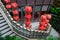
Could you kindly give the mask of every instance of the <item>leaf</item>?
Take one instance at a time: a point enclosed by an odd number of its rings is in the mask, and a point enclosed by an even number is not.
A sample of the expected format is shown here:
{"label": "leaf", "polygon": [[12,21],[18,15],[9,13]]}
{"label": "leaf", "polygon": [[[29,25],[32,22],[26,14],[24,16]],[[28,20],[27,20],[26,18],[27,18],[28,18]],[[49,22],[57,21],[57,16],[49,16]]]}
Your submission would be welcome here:
{"label": "leaf", "polygon": [[15,37],[14,40],[25,40],[20,37]]}
{"label": "leaf", "polygon": [[4,40],[4,38],[2,37],[0,37],[0,40]]}
{"label": "leaf", "polygon": [[12,40],[12,37],[9,35],[8,34],[5,38],[5,40]]}
{"label": "leaf", "polygon": [[51,8],[50,11],[53,13],[55,13],[55,8]]}
{"label": "leaf", "polygon": [[60,40],[60,36],[59,35],[58,40]]}
{"label": "leaf", "polygon": [[45,39],[48,40],[53,40],[53,36],[49,36]]}

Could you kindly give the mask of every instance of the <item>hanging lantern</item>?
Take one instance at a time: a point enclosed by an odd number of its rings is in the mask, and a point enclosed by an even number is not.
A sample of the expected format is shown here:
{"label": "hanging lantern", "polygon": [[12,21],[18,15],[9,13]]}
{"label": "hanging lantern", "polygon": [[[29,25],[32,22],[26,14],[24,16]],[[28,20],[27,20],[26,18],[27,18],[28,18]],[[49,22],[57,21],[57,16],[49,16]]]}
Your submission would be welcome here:
{"label": "hanging lantern", "polygon": [[38,27],[38,30],[46,30],[46,27],[42,26]]}
{"label": "hanging lantern", "polygon": [[7,4],[6,7],[7,9],[11,9],[11,5],[9,4]]}
{"label": "hanging lantern", "polygon": [[46,18],[45,23],[48,24],[49,22],[48,18],[47,20]]}
{"label": "hanging lantern", "polygon": [[30,25],[30,21],[26,21],[25,23],[26,25]]}
{"label": "hanging lantern", "polygon": [[44,15],[41,15],[39,25],[38,30],[46,30],[46,25],[47,27],[46,23],[48,22],[47,19],[46,14],[42,14]]}
{"label": "hanging lantern", "polygon": [[19,19],[19,17],[17,16],[13,16],[13,19],[16,21],[20,20]]}
{"label": "hanging lantern", "polygon": [[25,15],[24,18],[31,20],[31,15]]}
{"label": "hanging lantern", "polygon": [[13,8],[17,8],[18,6],[19,5],[15,2],[12,2],[11,4]]}
{"label": "hanging lantern", "polygon": [[41,15],[40,19],[42,20],[46,20],[46,15]]}
{"label": "hanging lantern", "polygon": [[18,9],[17,11],[16,9],[12,11],[13,15],[18,15]]}
{"label": "hanging lantern", "polygon": [[32,7],[30,6],[26,6],[25,8],[25,12],[29,13],[32,12]]}
{"label": "hanging lantern", "polygon": [[25,25],[27,26],[24,26],[28,29],[30,29],[30,21],[25,21]]}
{"label": "hanging lantern", "polygon": [[[25,10],[25,17],[24,15],[25,21],[25,27],[28,29],[30,29],[30,23],[31,17],[32,7],[30,6],[26,6],[24,10]],[[27,20],[27,21],[26,22],[26,20]]]}
{"label": "hanging lantern", "polygon": [[43,26],[45,25],[45,22],[40,22],[40,25]]}
{"label": "hanging lantern", "polygon": [[47,19],[51,19],[51,15],[49,14],[47,14]]}
{"label": "hanging lantern", "polygon": [[10,0],[5,0],[3,1],[7,4],[10,3]]}
{"label": "hanging lantern", "polygon": [[48,25],[49,24],[45,24],[44,27],[46,28]]}

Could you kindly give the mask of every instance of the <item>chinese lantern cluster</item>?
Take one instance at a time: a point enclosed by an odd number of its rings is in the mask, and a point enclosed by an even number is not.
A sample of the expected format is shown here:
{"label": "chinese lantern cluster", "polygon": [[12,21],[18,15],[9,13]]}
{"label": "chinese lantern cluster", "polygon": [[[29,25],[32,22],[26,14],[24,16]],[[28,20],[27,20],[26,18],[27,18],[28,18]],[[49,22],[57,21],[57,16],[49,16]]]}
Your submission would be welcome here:
{"label": "chinese lantern cluster", "polygon": [[18,14],[18,10],[15,9],[12,11],[13,15],[13,19],[16,21],[20,20],[19,19]]}
{"label": "chinese lantern cluster", "polygon": [[11,7],[10,0],[4,0],[5,4],[6,2],[6,7],[8,10],[12,8]]}
{"label": "chinese lantern cluster", "polygon": [[[13,8],[12,12],[13,16],[13,18],[16,22],[17,21],[19,20],[18,13],[19,13],[17,9],[18,5],[14,0],[11,4],[10,0],[4,0],[5,4],[6,2],[6,7],[8,10],[12,8]],[[41,14],[39,25],[38,30],[46,30],[47,27],[50,19],[51,19],[51,15],[49,14],[43,14],[42,16]],[[25,22],[25,27],[28,29],[30,29],[30,22],[31,24],[30,20],[31,22],[31,17],[32,7],[30,6],[26,6],[25,9],[25,16],[24,17],[25,19],[24,24]]]}
{"label": "chinese lantern cluster", "polygon": [[11,5],[13,9],[12,11],[13,15],[13,19],[16,21],[20,20],[19,19],[18,14],[19,13],[17,9],[18,5],[17,3],[13,1],[11,4]]}
{"label": "chinese lantern cluster", "polygon": [[11,4],[12,8],[16,9],[18,6],[18,5],[14,0]]}
{"label": "chinese lantern cluster", "polygon": [[6,7],[7,9],[16,8],[18,7],[18,4],[15,2],[13,1],[11,4],[10,0],[4,0],[4,3],[6,3]]}
{"label": "chinese lantern cluster", "polygon": [[17,9],[18,5],[14,0],[11,4],[10,0],[4,0],[5,4],[6,2],[6,7],[9,11],[12,7],[13,8],[12,15],[13,13],[13,18],[16,22],[17,21],[19,20],[18,13],[19,13]]}
{"label": "chinese lantern cluster", "polygon": [[25,22],[25,27],[28,29],[30,29],[30,25],[31,21],[30,23],[31,17],[32,7],[30,6],[26,6],[25,9],[25,16],[24,17],[25,19],[24,24]]}
{"label": "chinese lantern cluster", "polygon": [[51,19],[51,14],[43,14],[42,16],[41,14],[39,25],[38,30],[46,30],[47,27],[50,19]]}

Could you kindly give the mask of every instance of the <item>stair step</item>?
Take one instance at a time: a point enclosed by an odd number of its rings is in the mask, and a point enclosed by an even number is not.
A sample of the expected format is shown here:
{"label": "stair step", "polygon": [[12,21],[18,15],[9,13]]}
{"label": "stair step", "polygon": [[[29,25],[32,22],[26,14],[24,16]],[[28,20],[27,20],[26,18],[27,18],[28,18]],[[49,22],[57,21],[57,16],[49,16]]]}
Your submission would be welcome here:
{"label": "stair step", "polygon": [[13,33],[9,36],[15,36],[15,34]]}
{"label": "stair step", "polygon": [[2,35],[2,37],[6,37],[4,36],[9,35],[13,32],[11,31],[8,32]]}
{"label": "stair step", "polygon": [[0,26],[0,28],[5,26],[9,24],[5,24],[5,25]]}
{"label": "stair step", "polygon": [[0,17],[0,20],[4,18],[2,17]]}
{"label": "stair step", "polygon": [[2,17],[1,13],[0,16],[1,17]]}
{"label": "stair step", "polygon": [[13,35],[11,36],[15,35],[11,30],[9,26],[4,17],[4,16],[6,16],[1,14],[5,14],[1,7],[0,8],[0,12],[1,10],[0,17],[0,32],[3,34],[0,36],[5,37],[7,35]]}
{"label": "stair step", "polygon": [[0,24],[7,21],[4,20],[1,20],[0,23]]}
{"label": "stair step", "polygon": [[5,22],[1,24],[0,25],[1,26],[8,24]]}
{"label": "stair step", "polygon": [[3,34],[4,34],[10,31],[10,28],[8,28],[6,29],[0,32]]}
{"label": "stair step", "polygon": [[8,25],[1,27],[0,30],[6,29],[8,26]]}

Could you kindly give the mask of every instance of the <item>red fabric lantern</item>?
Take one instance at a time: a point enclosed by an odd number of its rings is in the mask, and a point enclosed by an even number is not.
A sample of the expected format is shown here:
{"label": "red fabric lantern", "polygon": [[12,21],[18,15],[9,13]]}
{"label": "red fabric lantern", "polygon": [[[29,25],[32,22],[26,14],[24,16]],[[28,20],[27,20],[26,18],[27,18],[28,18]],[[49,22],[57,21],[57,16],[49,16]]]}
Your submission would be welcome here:
{"label": "red fabric lantern", "polygon": [[30,6],[26,6],[25,9],[25,13],[26,13],[24,17],[26,20],[25,21],[25,25],[27,26],[24,26],[28,29],[30,29],[30,21],[31,17],[32,7]]}
{"label": "red fabric lantern", "polygon": [[48,25],[49,24],[45,24],[44,27],[47,27]]}
{"label": "red fabric lantern", "polygon": [[38,30],[46,30],[46,27],[42,26],[38,27]]}
{"label": "red fabric lantern", "polygon": [[40,19],[42,20],[46,20],[46,18],[47,20],[46,15],[41,15]]}
{"label": "red fabric lantern", "polygon": [[45,19],[45,23],[48,24],[49,22],[48,18],[46,21]]}
{"label": "red fabric lantern", "polygon": [[32,12],[32,7],[30,6],[26,6],[25,8],[25,12],[28,13]]}
{"label": "red fabric lantern", "polygon": [[26,21],[25,23],[26,25],[30,25],[30,21]]}
{"label": "red fabric lantern", "polygon": [[24,19],[25,18],[30,20],[31,19],[31,15],[25,15]]}
{"label": "red fabric lantern", "polygon": [[18,10],[14,10],[12,11],[13,15],[18,15]]}
{"label": "red fabric lantern", "polygon": [[49,19],[48,21],[45,13],[43,16],[42,14],[40,18],[42,18],[40,20],[38,29],[41,30],[46,30],[47,25],[49,21]]}
{"label": "red fabric lantern", "polygon": [[3,1],[7,4],[10,3],[10,0],[5,0]]}
{"label": "red fabric lantern", "polygon": [[30,29],[30,21],[26,21],[25,24],[27,26],[24,26],[28,29]]}
{"label": "red fabric lantern", "polygon": [[45,25],[45,22],[40,22],[40,25],[43,26]]}
{"label": "red fabric lantern", "polygon": [[51,14],[47,14],[47,19],[51,19]]}
{"label": "red fabric lantern", "polygon": [[13,19],[16,21],[20,20],[19,19],[19,17],[17,16],[13,16]]}
{"label": "red fabric lantern", "polygon": [[13,8],[17,8],[18,6],[19,5],[15,2],[12,2],[11,4]]}
{"label": "red fabric lantern", "polygon": [[7,9],[11,9],[11,5],[9,4],[7,4],[6,7]]}

